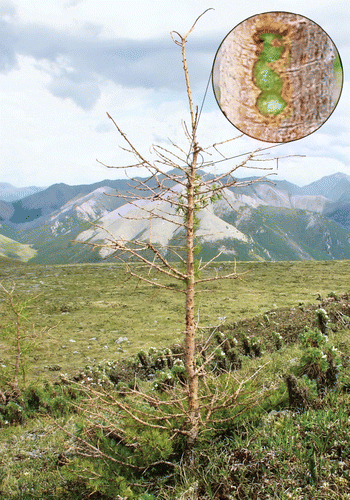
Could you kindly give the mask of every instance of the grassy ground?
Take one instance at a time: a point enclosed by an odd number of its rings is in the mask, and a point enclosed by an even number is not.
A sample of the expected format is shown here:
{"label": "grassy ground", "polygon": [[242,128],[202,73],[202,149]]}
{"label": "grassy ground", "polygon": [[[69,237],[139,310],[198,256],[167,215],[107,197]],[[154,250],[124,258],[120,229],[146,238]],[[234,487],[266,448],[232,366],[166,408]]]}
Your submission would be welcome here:
{"label": "grassy ground", "polygon": [[[125,279],[123,269],[117,264],[57,266],[32,266],[3,260],[0,270],[1,279],[8,288],[13,278],[20,305],[28,299],[27,315],[21,324],[21,341],[26,383],[20,378],[21,395],[4,385],[13,372],[15,333],[6,295],[2,295],[0,305],[0,499],[137,500],[350,500],[350,298],[349,287],[350,262],[238,263],[241,280],[214,282],[210,293],[199,293],[197,317],[202,326],[222,324],[212,338],[212,349],[219,354],[208,367],[215,394],[226,386],[232,345],[240,367],[234,374],[234,385],[258,372],[246,385],[246,392],[231,411],[223,410],[223,423],[215,426],[200,438],[193,452],[190,466],[183,463],[181,436],[138,427],[107,404],[98,406],[95,395],[85,388],[92,379],[98,384],[108,382],[108,393],[114,395],[114,380],[136,383],[154,398],[154,382],[164,376],[154,368],[163,355],[151,353],[142,367],[139,361],[127,362],[123,359],[151,346],[162,349],[182,340],[183,318],[183,296]],[[321,307],[326,310],[329,318],[327,329],[328,342],[337,349],[339,360],[336,388],[319,395],[315,381],[301,376],[305,350],[300,343],[300,332],[318,327],[317,310]],[[308,394],[308,406],[293,408],[286,385],[287,374],[293,374]],[[121,457],[145,468],[140,472],[115,464]],[[81,438],[107,455],[99,459],[91,448],[82,448]],[[222,273],[233,269],[233,264],[216,264]],[[79,385],[91,399],[84,403],[78,389]],[[78,373],[80,382],[72,383],[67,379]],[[246,396],[259,404],[245,406]],[[142,411],[156,411],[142,402]],[[59,372],[69,373],[62,382]],[[81,370],[87,364],[96,368]],[[149,460],[159,464],[151,467]]]}
{"label": "grassy ground", "polygon": [[[184,325],[184,298],[182,294],[150,286],[142,282],[126,279],[122,265],[113,263],[58,266],[39,266],[14,264],[0,259],[0,280],[13,280],[20,301],[28,301],[26,319],[22,323],[22,341],[25,348],[23,359],[26,365],[27,379],[44,376],[54,379],[58,371],[71,374],[88,363],[116,359],[135,353],[141,348],[158,347],[181,342]],[[307,303],[316,301],[317,294],[326,295],[332,291],[343,292],[349,290],[350,261],[327,261],[319,262],[239,263],[236,269],[241,276],[240,280],[224,280],[206,285],[209,292],[198,293],[196,314],[202,327],[224,323],[229,324],[245,317],[250,317],[277,307],[290,307],[302,302]],[[0,337],[1,351],[1,363],[7,366],[13,354],[10,347],[14,340],[13,332],[2,332]],[[218,263],[210,269],[210,273],[233,271],[233,263]],[[3,326],[10,318],[3,294],[0,303],[1,322]]]}

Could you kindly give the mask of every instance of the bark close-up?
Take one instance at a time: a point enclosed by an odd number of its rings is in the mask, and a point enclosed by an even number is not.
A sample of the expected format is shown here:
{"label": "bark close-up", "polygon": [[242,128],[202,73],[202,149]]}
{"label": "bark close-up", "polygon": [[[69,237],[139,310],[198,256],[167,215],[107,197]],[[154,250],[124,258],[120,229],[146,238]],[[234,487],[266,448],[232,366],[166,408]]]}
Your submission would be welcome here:
{"label": "bark close-up", "polygon": [[220,46],[215,59],[213,71],[213,85],[216,98],[221,109],[230,122],[241,131],[254,138],[270,142],[288,142],[307,136],[319,128],[328,118],[336,107],[342,88],[342,69],[338,52],[333,42],[321,27],[303,16],[282,12],[272,12],[251,17],[240,24],[229,33]]}

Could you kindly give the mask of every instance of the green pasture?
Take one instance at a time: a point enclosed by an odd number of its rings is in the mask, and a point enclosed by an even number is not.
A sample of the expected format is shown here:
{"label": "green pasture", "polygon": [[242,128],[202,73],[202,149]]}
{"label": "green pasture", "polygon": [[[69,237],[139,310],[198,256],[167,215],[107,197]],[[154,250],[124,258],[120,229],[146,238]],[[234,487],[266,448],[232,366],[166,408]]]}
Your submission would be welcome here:
{"label": "green pasture", "polygon": [[[17,263],[7,259],[0,259],[0,279],[8,288],[14,282],[16,299],[21,303],[27,303],[27,309],[21,323],[22,360],[27,380],[39,377],[54,379],[61,373],[71,374],[88,364],[105,360],[116,360],[150,347],[159,348],[181,342],[183,338],[185,297],[183,293],[159,288],[126,276],[124,265],[117,263],[60,265],[45,266]],[[308,261],[304,262],[237,262],[238,279],[222,280],[206,283],[197,295],[196,316],[199,326],[204,328],[222,324],[228,325],[240,319],[251,317],[275,308],[292,307],[301,303],[316,303],[318,295],[325,296],[333,291],[340,293],[349,290],[350,261]],[[14,361],[14,329],[8,326],[14,320],[3,292],[0,296],[0,365],[8,368]],[[235,263],[216,263],[205,270],[202,277],[233,272]],[[170,287],[175,286],[167,278],[161,282]]]}

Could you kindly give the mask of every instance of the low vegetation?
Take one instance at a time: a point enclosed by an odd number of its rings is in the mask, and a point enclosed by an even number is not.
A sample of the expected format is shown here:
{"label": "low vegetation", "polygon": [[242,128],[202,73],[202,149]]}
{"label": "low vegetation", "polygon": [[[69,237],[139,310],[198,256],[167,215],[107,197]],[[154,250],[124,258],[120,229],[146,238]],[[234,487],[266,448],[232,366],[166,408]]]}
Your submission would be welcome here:
{"label": "low vegetation", "polygon": [[[126,279],[123,266],[115,263],[44,266],[15,263],[0,259],[0,280],[5,284],[13,281],[16,285],[15,294],[20,303],[26,303],[25,318],[22,323],[23,361],[27,380],[44,377],[57,382],[60,373],[66,373],[70,376],[87,364],[119,359],[136,354],[142,346],[146,351],[151,347],[160,348],[182,342],[185,324],[183,316],[184,298],[165,289],[160,290],[144,283]],[[268,310],[294,307],[300,303],[315,303],[319,294],[324,297],[331,291],[348,292],[350,261],[238,263],[237,270],[240,280],[209,283],[204,287],[210,291],[198,294],[196,316],[200,328],[228,324],[264,313]],[[1,347],[1,364],[8,364],[8,342],[2,332],[0,341]],[[0,310],[2,327],[13,320],[9,309],[4,307],[4,296]],[[234,263],[217,263],[218,271],[228,273],[233,271]],[[176,282],[164,281],[168,286],[176,286]]]}
{"label": "low vegetation", "polygon": [[[348,286],[349,262],[239,263],[240,280],[210,284],[213,293],[201,293],[197,313],[200,327],[197,366],[202,366],[206,376],[199,395],[205,400],[206,383],[212,393],[227,394],[224,407],[210,400],[201,411],[203,425],[194,449],[186,449],[186,408],[180,404],[185,379],[181,316],[182,303],[168,291],[125,280],[122,267],[116,264],[60,266],[42,267],[4,261],[0,271],[2,284],[7,291],[13,290],[13,308],[6,293],[1,294],[0,422],[0,498],[101,499],[227,500],[232,499],[350,499],[350,295]],[[18,326],[20,330],[20,366],[16,373]],[[226,271],[234,264],[223,263]]]}

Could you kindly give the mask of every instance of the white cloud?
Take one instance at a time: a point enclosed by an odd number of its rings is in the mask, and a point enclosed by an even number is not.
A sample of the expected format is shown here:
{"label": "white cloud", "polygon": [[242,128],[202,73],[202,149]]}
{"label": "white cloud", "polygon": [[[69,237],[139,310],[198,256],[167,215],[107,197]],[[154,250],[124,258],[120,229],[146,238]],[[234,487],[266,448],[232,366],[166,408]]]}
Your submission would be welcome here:
{"label": "white cloud", "polygon": [[333,158],[329,158],[313,156],[314,157],[298,158],[282,160],[280,162],[277,179],[284,179],[294,183],[300,186],[306,185],[319,178],[339,172],[342,172],[350,175],[350,167],[340,161]]}
{"label": "white cloud", "polygon": [[[17,185],[47,185],[58,181],[73,184],[94,182],[107,177],[116,178],[120,172],[103,169],[95,160],[121,165],[130,162],[131,157],[118,148],[123,142],[106,115],[107,110],[145,155],[154,141],[168,146],[167,136],[187,149],[181,124],[182,119],[188,120],[188,110],[179,48],[172,42],[169,34],[172,29],[184,34],[199,14],[209,7],[206,0],[169,2],[162,0],[37,0],[33,2],[18,0],[0,1],[0,13],[4,52],[0,71],[1,123],[1,181]],[[310,182],[327,172],[334,173],[337,169],[349,173],[350,122],[349,118],[350,84],[346,81],[342,98],[336,110],[322,128],[307,138],[277,148],[278,154],[305,154],[308,158],[289,162],[281,160],[280,172],[298,184]],[[189,40],[187,47],[195,104],[201,105],[215,52],[221,41],[236,24],[260,11],[281,10],[281,0],[256,2],[243,0],[238,4],[227,0],[212,0],[211,5],[216,9],[203,16]],[[347,67],[350,61],[350,48],[348,35],[349,11],[343,1],[320,1],[283,0],[283,10],[305,15],[321,25],[339,47],[347,79]],[[210,85],[200,120],[199,137],[205,146],[238,134],[218,110]],[[247,137],[222,148],[228,156],[245,152],[261,144]]]}

